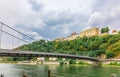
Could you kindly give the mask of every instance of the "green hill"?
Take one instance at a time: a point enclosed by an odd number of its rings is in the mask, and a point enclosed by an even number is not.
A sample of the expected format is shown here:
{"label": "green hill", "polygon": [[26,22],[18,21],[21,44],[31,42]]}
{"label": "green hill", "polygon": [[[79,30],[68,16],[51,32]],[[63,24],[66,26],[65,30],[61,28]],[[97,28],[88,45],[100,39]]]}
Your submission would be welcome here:
{"label": "green hill", "polygon": [[30,50],[34,51],[43,52],[47,52],[62,53],[68,54],[83,55],[87,55],[93,57],[99,57],[103,58],[102,55],[106,56],[106,58],[114,58],[119,57],[120,59],[119,54],[120,56],[120,33],[115,35],[98,36],[89,37],[88,39],[88,37],[78,38],[74,40],[70,41],[64,41],[60,42],[52,41],[47,41],[47,42],[44,40],[37,41],[30,44],[28,44],[21,46],[15,49],[25,50],[30,51]]}

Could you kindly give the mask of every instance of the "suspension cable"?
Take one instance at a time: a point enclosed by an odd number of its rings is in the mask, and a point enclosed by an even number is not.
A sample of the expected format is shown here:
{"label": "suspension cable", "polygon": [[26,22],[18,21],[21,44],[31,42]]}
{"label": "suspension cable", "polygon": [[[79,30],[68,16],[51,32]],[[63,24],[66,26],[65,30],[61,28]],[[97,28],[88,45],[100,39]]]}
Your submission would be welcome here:
{"label": "suspension cable", "polygon": [[25,36],[35,41],[38,41],[36,39],[32,38],[29,36],[13,28],[1,22],[0,23],[9,28]]}
{"label": "suspension cable", "polygon": [[18,39],[27,43],[31,43],[27,41],[15,36],[3,30],[0,30],[1,31],[11,36],[13,36],[13,37]]}
{"label": "suspension cable", "polygon": [[[19,44],[19,40],[23,41],[23,42],[26,42],[26,43],[31,43],[30,45],[30,49],[32,51],[33,48],[32,48],[32,44],[31,41],[38,41],[35,39],[5,24],[0,21],[0,24],[2,24],[2,26],[6,27],[18,33],[18,36],[15,36],[16,35],[10,34],[10,33],[4,30],[3,30],[2,29],[0,30],[2,34],[2,32],[4,33],[7,34],[13,37],[13,38],[17,38],[18,40],[17,42]],[[22,35],[28,38],[30,41],[27,41],[19,37],[19,35]],[[13,40],[12,43],[14,43],[14,39]],[[0,43],[2,42],[0,41]],[[0,46],[2,45],[0,44]],[[0,39],[1,40],[1,39]]]}

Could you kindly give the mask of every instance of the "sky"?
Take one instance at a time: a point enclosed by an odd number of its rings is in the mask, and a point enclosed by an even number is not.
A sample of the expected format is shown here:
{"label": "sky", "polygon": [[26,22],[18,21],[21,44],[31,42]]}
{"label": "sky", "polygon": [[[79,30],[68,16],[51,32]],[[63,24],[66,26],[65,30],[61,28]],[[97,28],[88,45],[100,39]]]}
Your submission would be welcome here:
{"label": "sky", "polygon": [[120,1],[118,0],[0,0],[0,21],[22,32],[38,40],[41,39],[49,40],[53,40],[57,38],[65,37],[69,36],[72,32],[75,32],[79,34],[82,31],[89,28],[96,27],[100,28],[107,27],[109,27],[111,31],[112,30],[114,29],[119,31],[120,29]]}

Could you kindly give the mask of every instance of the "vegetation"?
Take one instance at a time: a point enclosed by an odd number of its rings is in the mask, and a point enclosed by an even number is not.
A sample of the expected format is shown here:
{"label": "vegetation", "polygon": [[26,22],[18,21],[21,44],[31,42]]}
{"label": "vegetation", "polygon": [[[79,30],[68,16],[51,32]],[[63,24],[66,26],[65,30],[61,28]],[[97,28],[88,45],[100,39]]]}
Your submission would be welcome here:
{"label": "vegetation", "polygon": [[90,64],[83,61],[79,61],[79,63],[77,64],[84,65],[90,65]]}
{"label": "vegetation", "polygon": [[109,32],[109,28],[107,26],[106,28],[102,28],[101,31],[101,33],[108,33]]}
{"label": "vegetation", "polygon": [[[101,55],[106,55],[106,58],[112,58],[116,56],[120,53],[120,33],[115,35],[98,36],[89,37],[89,38],[87,37],[79,38],[69,41],[49,41],[41,40],[34,42],[33,43],[24,45],[17,48],[14,50],[21,50],[32,51],[43,52],[47,52],[62,53],[67,54],[82,55],[86,55],[92,57],[101,57]],[[16,58],[13,59],[16,60]]]}
{"label": "vegetation", "polygon": [[69,64],[76,64],[76,61],[71,59],[69,60]]}
{"label": "vegetation", "polygon": [[120,63],[119,63],[116,61],[112,62],[108,65],[111,65],[120,66]]}
{"label": "vegetation", "polygon": [[59,64],[62,65],[65,63],[62,61],[61,60]]}
{"label": "vegetation", "polygon": [[38,58],[35,57],[7,57],[7,61],[19,61],[32,60],[34,61]]}

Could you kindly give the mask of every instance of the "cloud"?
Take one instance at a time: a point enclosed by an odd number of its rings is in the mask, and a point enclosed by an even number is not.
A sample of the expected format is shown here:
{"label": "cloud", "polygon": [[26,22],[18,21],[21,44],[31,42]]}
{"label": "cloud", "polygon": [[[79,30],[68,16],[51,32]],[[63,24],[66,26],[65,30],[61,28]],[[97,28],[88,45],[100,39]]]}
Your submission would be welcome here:
{"label": "cloud", "polygon": [[80,33],[80,31],[93,27],[100,27],[100,28],[108,26],[111,30],[114,29],[120,30],[119,23],[120,25],[120,8],[119,10],[120,5],[120,1],[118,0],[108,0],[110,1],[102,0],[83,0],[85,1],[79,0],[74,1],[72,0],[19,0],[21,1],[15,0],[10,0],[12,1],[5,0],[1,0],[0,3],[0,20],[5,23],[13,27],[30,36],[31,36],[36,39],[48,39],[53,40],[58,37],[65,37],[69,36],[72,32],[75,32]]}
{"label": "cloud", "polygon": [[85,15],[77,14],[76,16],[76,13],[60,12],[62,13],[53,12],[55,13],[52,13],[49,17],[49,15],[46,17],[44,18],[48,20],[44,20],[44,21],[46,25],[42,30],[42,33],[44,29],[44,31],[45,37],[50,37],[48,38],[55,39],[57,37],[65,37],[69,35],[73,32],[78,32],[82,29],[81,28],[85,27],[84,22],[86,22],[87,17],[83,16]]}
{"label": "cloud", "polygon": [[95,27],[100,26],[102,25],[100,24],[105,24],[106,20],[107,22],[107,17],[101,14],[101,12],[96,12],[92,13],[88,21],[88,25],[93,26],[97,26]]}
{"label": "cloud", "polygon": [[37,32],[34,32],[32,31],[26,34],[31,35],[31,37],[34,37],[34,39],[39,40],[39,39],[43,39],[42,35],[41,37]]}
{"label": "cloud", "polygon": [[59,12],[62,11],[66,11],[66,9],[69,13],[69,11],[77,13],[75,12],[78,12],[82,14],[87,14],[91,12],[90,9],[91,11],[90,7],[91,9],[91,2],[92,4],[94,0],[83,0],[85,1],[77,0],[76,1],[70,0],[38,0],[38,1],[43,3],[44,5],[44,10],[47,11],[55,11]]}
{"label": "cloud", "polygon": [[96,0],[96,2],[93,8],[93,12],[92,12],[88,21],[88,25],[90,25],[100,27],[106,27],[106,26],[110,27],[111,30],[114,29],[120,30],[119,24],[120,24],[119,20],[120,22],[120,7],[119,9],[120,5],[120,1],[118,0],[108,0],[110,1],[102,0]]}
{"label": "cloud", "polygon": [[2,22],[6,22],[5,23],[10,25],[11,26],[15,26],[15,24],[21,21],[22,21],[28,17],[32,14],[33,14],[33,12],[31,8],[30,10],[30,5],[27,0],[19,0],[21,1],[15,0],[10,0],[12,1],[5,0],[1,0],[0,3],[0,19]]}
{"label": "cloud", "polygon": [[41,9],[45,6],[37,0],[28,0],[29,4],[30,3],[33,10],[38,11],[43,10]]}
{"label": "cloud", "polygon": [[[52,40],[56,38],[57,37],[65,37],[65,36],[77,31],[79,32],[83,27],[84,23],[88,19],[88,15],[91,13],[91,9],[89,9],[93,0],[86,0],[82,1],[76,0],[78,1],[66,0],[64,3],[64,0],[56,1],[56,0],[51,1],[45,0],[23,0],[19,1],[15,0],[7,1],[9,0],[3,0],[5,1],[0,1],[0,9],[1,21],[2,21],[11,26],[15,28],[20,30],[21,32],[25,32],[25,34],[29,34],[27,35],[34,36],[30,33],[34,33],[37,35],[33,38],[36,38],[36,36],[47,39],[52,39]],[[83,4],[87,3],[86,4],[86,5]],[[54,1],[54,3],[52,2]],[[13,4],[14,3],[16,4]],[[14,5],[11,5],[12,4]]]}

